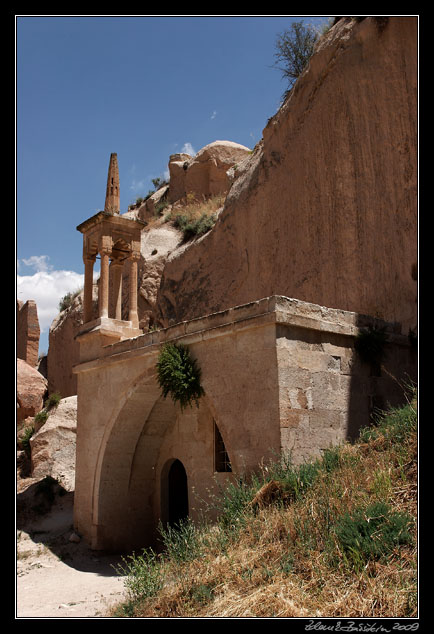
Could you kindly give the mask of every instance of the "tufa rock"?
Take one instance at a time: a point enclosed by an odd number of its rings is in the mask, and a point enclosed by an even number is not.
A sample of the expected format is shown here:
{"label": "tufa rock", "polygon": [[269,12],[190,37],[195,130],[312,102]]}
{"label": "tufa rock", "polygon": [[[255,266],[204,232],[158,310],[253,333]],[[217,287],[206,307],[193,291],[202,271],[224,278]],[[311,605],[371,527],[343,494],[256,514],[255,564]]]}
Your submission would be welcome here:
{"label": "tufa rock", "polygon": [[17,311],[16,322],[17,332],[16,336],[17,344],[17,357],[24,360],[31,366],[36,367],[38,363],[38,354],[40,334],[40,329],[36,304],[34,300],[29,300],[23,304],[19,299],[17,302]]}
{"label": "tufa rock", "polygon": [[33,367],[21,359],[17,359],[17,423],[19,424],[29,417],[34,417],[37,413],[43,409],[45,396],[47,391],[47,380]]}
{"label": "tufa rock", "polygon": [[183,154],[172,155],[169,162],[170,184],[168,198],[169,202],[173,203],[191,194],[198,199],[228,192],[231,184],[227,171],[243,160],[250,154],[251,150],[243,145],[228,141],[215,141],[202,148],[193,158]]}
{"label": "tufa rock", "polygon": [[74,395],[60,400],[55,410],[50,411],[47,422],[30,438],[32,478],[41,478],[49,476],[55,479],[69,492],[75,489],[75,464],[76,442],[77,412],[77,396]]}

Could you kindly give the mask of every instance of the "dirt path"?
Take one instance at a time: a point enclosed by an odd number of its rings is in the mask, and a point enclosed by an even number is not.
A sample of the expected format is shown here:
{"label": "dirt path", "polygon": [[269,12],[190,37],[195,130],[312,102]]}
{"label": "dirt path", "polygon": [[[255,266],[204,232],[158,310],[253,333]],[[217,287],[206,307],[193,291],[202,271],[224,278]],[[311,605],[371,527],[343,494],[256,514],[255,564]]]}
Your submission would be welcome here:
{"label": "dirt path", "polygon": [[109,608],[120,602],[125,592],[123,581],[114,568],[122,561],[120,557],[104,555],[91,550],[81,541],[77,543],[69,541],[73,528],[73,493],[65,493],[61,496],[57,495],[50,512],[42,515],[28,512],[24,503],[26,494],[29,500],[33,499],[30,491],[31,487],[37,486],[37,482],[28,481],[18,493],[20,511],[17,516],[17,560],[16,609],[17,618],[35,617],[76,618],[107,617]]}

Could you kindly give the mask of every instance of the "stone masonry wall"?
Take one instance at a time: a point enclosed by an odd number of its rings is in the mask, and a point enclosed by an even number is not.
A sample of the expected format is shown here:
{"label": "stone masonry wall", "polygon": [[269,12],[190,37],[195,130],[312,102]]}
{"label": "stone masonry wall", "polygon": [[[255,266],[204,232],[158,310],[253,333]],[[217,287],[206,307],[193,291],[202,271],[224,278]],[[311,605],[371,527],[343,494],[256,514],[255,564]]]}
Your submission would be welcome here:
{"label": "stone masonry wall", "polygon": [[[105,345],[109,338],[110,321],[79,334],[81,363],[74,369],[78,376],[78,408],[75,528],[98,549],[135,548],[151,544],[159,518],[165,516],[163,486],[168,462],[180,459],[187,473],[191,517],[199,516],[201,504],[215,484],[213,453],[213,420],[217,423],[233,468],[234,476],[258,469],[262,463],[277,459],[280,451],[290,452],[295,463],[319,456],[322,450],[355,436],[360,426],[367,425],[374,408],[402,402],[403,394],[399,385],[406,373],[414,379],[415,360],[408,338],[395,333],[395,324],[386,324],[388,341],[384,366],[379,370],[361,363],[354,349],[354,337],[366,324],[383,325],[379,320],[282,297],[270,297],[198,319],[183,322],[172,327]],[[156,377],[156,364],[160,347],[165,342],[180,342],[187,346],[201,369],[205,395],[199,402],[199,409],[180,411],[169,398],[162,398]]]}

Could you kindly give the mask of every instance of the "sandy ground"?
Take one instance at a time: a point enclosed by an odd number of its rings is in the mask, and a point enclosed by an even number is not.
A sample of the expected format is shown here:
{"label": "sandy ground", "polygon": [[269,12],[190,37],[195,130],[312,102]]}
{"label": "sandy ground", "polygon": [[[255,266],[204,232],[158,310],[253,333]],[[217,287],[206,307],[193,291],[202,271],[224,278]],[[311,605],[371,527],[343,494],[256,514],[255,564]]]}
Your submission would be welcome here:
{"label": "sandy ground", "polygon": [[18,491],[17,502],[17,542],[16,563],[17,573],[16,596],[16,618],[89,618],[96,617],[109,618],[108,612],[110,607],[120,602],[125,594],[123,579],[114,569],[121,563],[121,557],[99,553],[91,550],[82,540],[77,544],[68,540],[73,532],[73,492],[61,491],[62,495],[56,495],[54,504],[49,512],[43,514],[30,512],[31,502],[35,500],[33,491],[38,483],[29,479],[21,481]]}

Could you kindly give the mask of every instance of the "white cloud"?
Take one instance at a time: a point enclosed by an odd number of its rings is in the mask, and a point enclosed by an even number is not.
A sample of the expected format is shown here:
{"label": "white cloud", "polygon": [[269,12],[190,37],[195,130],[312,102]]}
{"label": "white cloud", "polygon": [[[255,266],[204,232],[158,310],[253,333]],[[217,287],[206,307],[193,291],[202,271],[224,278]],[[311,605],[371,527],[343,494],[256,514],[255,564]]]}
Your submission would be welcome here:
{"label": "white cloud", "polygon": [[211,120],[215,119],[216,115],[217,115],[217,111],[214,110],[210,118],[211,118]]}
{"label": "white cloud", "polygon": [[[29,267],[34,268],[38,272],[45,272],[53,269],[53,267],[49,264],[48,259],[49,261],[49,256],[45,255],[39,256],[32,256],[27,259],[22,258],[22,263]],[[18,265],[20,264],[18,260]]]}
{"label": "white cloud", "polygon": [[190,155],[191,156],[195,156],[196,154],[196,152],[190,142],[185,142],[181,150],[181,153],[186,153]]}
{"label": "white cloud", "polygon": [[39,323],[41,332],[47,331],[59,311],[59,301],[69,292],[74,292],[83,286],[84,282],[84,275],[71,271],[53,271],[49,272],[39,271],[33,275],[27,276],[17,276],[17,298],[24,302],[30,299],[36,301]]}
{"label": "white cloud", "polygon": [[[76,291],[84,286],[84,275],[74,271],[56,270],[50,265],[48,256],[32,256],[32,257],[18,261],[18,270],[22,270],[22,264],[34,268],[35,272],[30,275],[17,275],[17,299],[24,302],[30,299],[36,301],[39,322],[41,333],[48,331],[52,322],[59,312],[59,302],[67,293]],[[95,277],[99,274],[95,272]]]}

